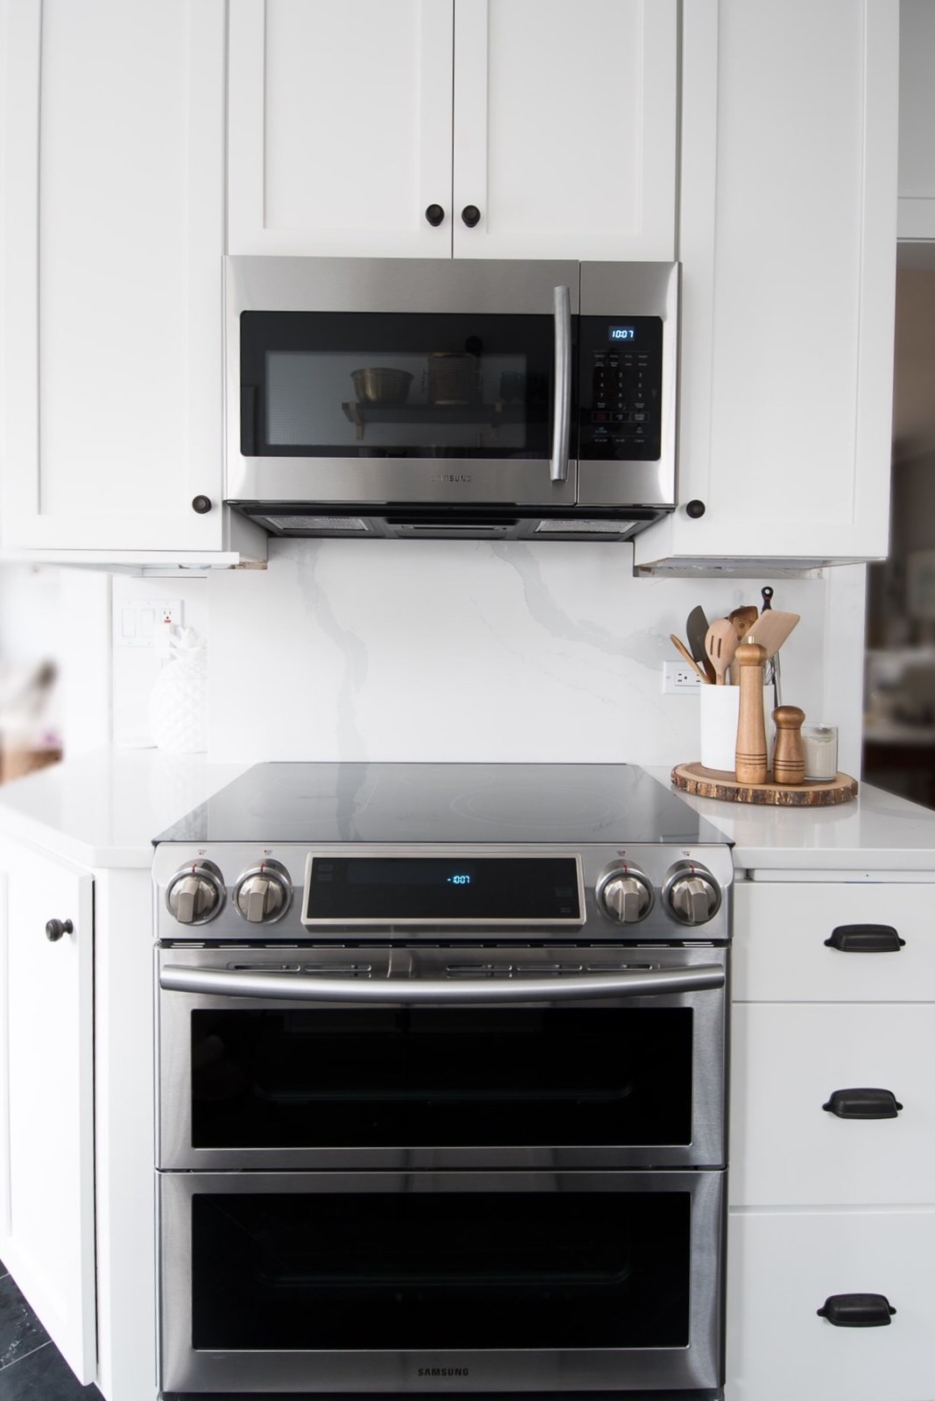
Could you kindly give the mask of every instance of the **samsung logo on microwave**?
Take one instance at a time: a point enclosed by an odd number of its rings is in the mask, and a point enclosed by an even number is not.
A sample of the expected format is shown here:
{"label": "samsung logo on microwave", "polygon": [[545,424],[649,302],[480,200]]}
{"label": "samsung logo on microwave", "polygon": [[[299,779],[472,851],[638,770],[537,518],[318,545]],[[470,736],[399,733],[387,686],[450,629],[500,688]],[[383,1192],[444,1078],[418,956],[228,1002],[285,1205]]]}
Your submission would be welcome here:
{"label": "samsung logo on microwave", "polygon": [[440,473],[432,476],[430,480],[434,483],[446,484],[469,483],[472,481],[472,474],[468,473],[454,474]]}
{"label": "samsung logo on microwave", "polygon": [[429,1368],[418,1368],[417,1373],[418,1378],[427,1377],[465,1377],[470,1375],[470,1369],[466,1367],[443,1368],[433,1367]]}

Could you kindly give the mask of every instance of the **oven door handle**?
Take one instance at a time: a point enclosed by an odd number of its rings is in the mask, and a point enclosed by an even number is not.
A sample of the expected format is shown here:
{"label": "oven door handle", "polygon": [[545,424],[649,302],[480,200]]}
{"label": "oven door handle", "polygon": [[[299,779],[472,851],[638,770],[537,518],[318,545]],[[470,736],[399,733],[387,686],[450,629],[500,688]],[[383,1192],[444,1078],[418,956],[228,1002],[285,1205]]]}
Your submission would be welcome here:
{"label": "oven door handle", "polygon": [[551,977],[505,977],[433,979],[387,978],[376,981],[353,978],[333,978],[298,974],[198,968],[168,965],[160,969],[160,987],[167,991],[297,1002],[339,1002],[401,1004],[517,1003],[665,995],[724,987],[726,979],[723,966],[703,965],[690,968],[624,971],[612,974],[558,975]]}
{"label": "oven door handle", "polygon": [[554,287],[554,385],[552,453],[550,467],[550,479],[554,484],[567,481],[571,413],[572,345],[570,288],[562,285]]}

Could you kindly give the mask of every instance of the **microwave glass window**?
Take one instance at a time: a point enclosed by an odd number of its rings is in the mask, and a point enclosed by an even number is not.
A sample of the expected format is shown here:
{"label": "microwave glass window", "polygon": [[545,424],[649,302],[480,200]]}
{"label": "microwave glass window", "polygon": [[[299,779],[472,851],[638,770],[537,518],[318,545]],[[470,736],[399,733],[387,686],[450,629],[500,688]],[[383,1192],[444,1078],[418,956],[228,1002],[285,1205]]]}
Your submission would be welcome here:
{"label": "microwave glass window", "polygon": [[192,1205],[192,1344],[209,1351],[411,1350],[509,1348],[684,1348],[689,1344],[691,1207],[689,1192],[542,1191],[512,1192],[353,1191],[353,1174],[344,1193],[195,1195]]}
{"label": "microwave glass window", "polygon": [[553,320],[546,316],[415,315],[245,312],[241,317],[241,452],[247,456],[350,456],[541,458],[550,453]]}

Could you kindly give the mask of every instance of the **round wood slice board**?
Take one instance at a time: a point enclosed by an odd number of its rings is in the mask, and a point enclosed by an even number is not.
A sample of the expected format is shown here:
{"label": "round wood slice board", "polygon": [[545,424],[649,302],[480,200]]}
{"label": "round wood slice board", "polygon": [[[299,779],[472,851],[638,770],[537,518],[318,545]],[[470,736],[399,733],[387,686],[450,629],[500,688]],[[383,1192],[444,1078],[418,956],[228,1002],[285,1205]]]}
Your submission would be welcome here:
{"label": "round wood slice board", "polygon": [[677,765],[672,771],[671,780],[676,788],[694,796],[758,805],[774,805],[794,807],[812,807],[846,803],[856,798],[859,786],[857,780],[839,772],[833,781],[807,781],[795,786],[768,783],[760,785],[739,784],[732,772],[709,769],[697,762]]}

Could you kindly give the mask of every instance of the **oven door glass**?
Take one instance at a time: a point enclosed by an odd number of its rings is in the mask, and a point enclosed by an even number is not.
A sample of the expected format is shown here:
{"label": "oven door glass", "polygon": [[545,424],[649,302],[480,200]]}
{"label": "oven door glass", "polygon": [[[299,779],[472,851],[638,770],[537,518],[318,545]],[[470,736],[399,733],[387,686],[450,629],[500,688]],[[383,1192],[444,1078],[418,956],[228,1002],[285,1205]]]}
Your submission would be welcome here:
{"label": "oven door glass", "polygon": [[245,311],[240,316],[240,452],[245,457],[351,458],[550,459],[552,448],[554,321],[551,315],[355,312]]}
{"label": "oven door glass", "polygon": [[688,1145],[692,1137],[693,1011],[692,1007],[548,1006],[503,1007],[309,1008],[193,1010],[191,1014],[191,1130],[193,1148],[451,1147],[456,1146]]}
{"label": "oven door glass", "polygon": [[385,1387],[421,1365],[468,1367],[478,1390],[521,1376],[538,1381],[544,1358],[552,1358],[551,1387],[600,1379],[607,1385],[654,1376],[656,1386],[715,1380],[720,1306],[719,1244],[722,1227],[723,1173],[642,1173],[628,1174],[251,1174],[247,1178],[208,1174],[161,1175],[166,1384],[185,1389],[202,1358],[201,1381],[237,1375],[259,1387],[280,1373],[279,1360],[291,1359],[293,1381],[355,1381]]}

